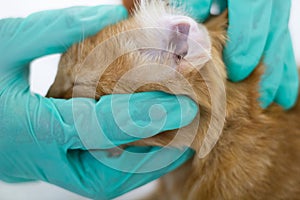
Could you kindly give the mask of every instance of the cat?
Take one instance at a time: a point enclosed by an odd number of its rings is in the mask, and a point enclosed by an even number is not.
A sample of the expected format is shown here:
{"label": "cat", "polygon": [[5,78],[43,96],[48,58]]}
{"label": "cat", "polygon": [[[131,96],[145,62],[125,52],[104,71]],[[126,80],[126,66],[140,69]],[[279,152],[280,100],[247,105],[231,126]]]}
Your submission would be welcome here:
{"label": "cat", "polygon": [[78,44],[73,45],[61,58],[56,78],[47,95],[48,97],[61,98],[86,97],[100,99],[102,95],[154,91],[161,91],[173,94],[186,95],[193,99],[199,106],[199,115],[191,124],[181,129],[181,134],[177,134],[178,130],[167,131],[151,138],[145,139],[133,143],[130,145],[155,146],[164,146],[169,145],[179,148],[188,146],[196,151],[194,157],[174,171],[160,178],[159,188],[149,199],[189,199],[193,200],[206,199],[300,199],[300,122],[300,101],[290,110],[286,111],[274,103],[266,109],[261,109],[259,101],[259,82],[265,68],[261,62],[248,78],[238,83],[233,83],[227,80],[226,69],[222,59],[222,51],[227,38],[226,30],[228,21],[226,12],[216,17],[212,17],[203,24],[198,24],[183,11],[158,1],[138,4],[130,18],[105,28],[95,35]]}

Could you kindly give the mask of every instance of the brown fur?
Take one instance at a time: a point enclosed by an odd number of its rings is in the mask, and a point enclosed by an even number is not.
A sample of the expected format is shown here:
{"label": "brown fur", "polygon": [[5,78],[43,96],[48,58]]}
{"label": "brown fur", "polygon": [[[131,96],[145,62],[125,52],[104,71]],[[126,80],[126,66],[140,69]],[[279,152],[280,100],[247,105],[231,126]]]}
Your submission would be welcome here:
{"label": "brown fur", "polygon": [[[118,82],[123,75],[136,66],[136,57],[140,56],[139,52],[131,52],[121,56],[112,62],[100,78],[93,75],[99,68],[80,70],[78,66],[83,63],[89,53],[99,44],[112,36],[127,30],[134,30],[138,25],[133,17],[117,24],[106,28],[93,37],[87,39],[80,44],[74,45],[62,56],[57,77],[47,96],[60,98],[83,97],[90,97],[98,99],[107,94],[118,93],[126,93],[159,90],[172,93],[188,95],[198,103],[200,112],[200,124],[196,135],[191,146],[197,153],[191,160],[176,170],[161,178],[159,191],[150,199],[190,199],[194,200],[205,199],[300,199],[300,122],[300,100],[290,111],[285,111],[277,105],[273,104],[265,110],[261,109],[258,101],[259,95],[258,91],[260,78],[263,69],[262,65],[258,66],[251,76],[239,83],[233,83],[227,80],[221,52],[226,38],[226,13],[220,17],[209,20],[205,24],[208,30],[212,44],[212,59],[205,64],[200,70],[194,70],[182,73],[185,79],[191,84],[195,94],[183,87],[178,77],[173,80],[164,81],[145,85],[135,90],[136,82],[128,79]],[[219,101],[225,98],[226,112],[225,123],[220,138],[210,153],[203,158],[198,157],[200,148],[204,143],[203,139],[211,123],[213,130],[217,130],[220,121],[219,116],[212,113],[212,102],[216,103],[222,113],[222,105]],[[154,145],[165,146],[173,140],[176,130],[162,133],[157,136],[134,143],[134,145]],[[106,58],[115,53],[116,49],[125,42],[116,40],[101,51],[102,56]],[[186,130],[184,138],[180,138],[174,142],[173,146],[185,146],[190,133]],[[95,86],[96,92],[94,96],[87,92]],[[221,93],[225,84],[226,96]],[[101,68],[102,64],[98,62],[97,66]],[[153,71],[153,76],[159,72]],[[208,88],[214,92],[210,94]]]}

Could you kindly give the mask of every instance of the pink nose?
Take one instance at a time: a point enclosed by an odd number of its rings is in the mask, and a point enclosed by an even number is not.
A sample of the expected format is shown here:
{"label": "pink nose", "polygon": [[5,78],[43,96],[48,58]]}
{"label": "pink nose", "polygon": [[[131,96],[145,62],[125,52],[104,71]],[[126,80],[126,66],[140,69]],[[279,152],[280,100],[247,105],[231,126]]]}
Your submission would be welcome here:
{"label": "pink nose", "polygon": [[171,46],[175,47],[175,54],[181,57],[183,57],[190,62],[197,62],[197,60],[203,59],[205,56],[205,59],[209,59],[211,43],[210,45],[210,39],[208,33],[206,29],[203,25],[199,25],[196,21],[189,17],[185,16],[174,15],[166,16],[161,20],[163,27],[167,27],[171,31],[168,36],[168,41]]}
{"label": "pink nose", "polygon": [[167,23],[172,30],[176,30],[181,33],[187,35],[188,35],[192,28],[193,28],[198,25],[197,24],[192,18],[184,16],[167,16],[169,17],[165,17],[165,23]]}
{"label": "pink nose", "polygon": [[196,26],[196,22],[192,19],[188,17],[184,16],[168,16],[164,20],[168,28],[172,30],[170,37],[170,41],[169,41],[172,46],[175,46],[175,54],[181,57],[183,57],[187,55],[189,48],[188,42],[188,38],[190,35],[191,27]]}
{"label": "pink nose", "polygon": [[181,23],[174,25],[178,32],[185,35],[189,35],[190,28],[190,24],[188,23]]}

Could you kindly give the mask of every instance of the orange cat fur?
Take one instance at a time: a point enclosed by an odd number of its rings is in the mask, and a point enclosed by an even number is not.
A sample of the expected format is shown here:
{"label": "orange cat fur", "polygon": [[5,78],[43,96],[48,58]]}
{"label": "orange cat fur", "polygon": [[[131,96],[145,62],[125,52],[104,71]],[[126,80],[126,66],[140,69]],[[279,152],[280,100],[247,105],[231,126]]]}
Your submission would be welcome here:
{"label": "orange cat fur", "polygon": [[[154,137],[133,143],[133,145],[153,145],[164,146],[173,141],[172,145],[176,147],[189,146],[188,141],[192,139],[191,147],[196,151],[195,156],[183,166],[161,178],[159,190],[149,199],[196,199],[300,199],[300,122],[300,104],[299,100],[293,109],[286,111],[274,103],[264,111],[259,105],[259,83],[263,68],[262,64],[245,80],[239,83],[232,83],[226,79],[226,70],[222,60],[222,50],[226,39],[227,13],[211,19],[204,23],[205,27],[200,27],[201,34],[208,41],[200,41],[204,49],[209,51],[210,55],[202,54],[201,58],[207,56],[208,60],[194,68],[183,62],[185,58],[177,57],[175,70],[178,74],[169,73],[168,68],[164,69],[163,65],[174,65],[173,57],[154,50],[133,50],[123,53],[125,49],[134,49],[135,43],[147,43],[156,42],[146,33],[140,32],[127,34],[120,38],[108,39],[123,32],[160,25],[160,20],[167,16],[180,16],[186,14],[171,8],[167,8],[161,3],[152,3],[139,7],[130,19],[108,27],[79,44],[74,45],[62,56],[56,80],[49,91],[48,96],[57,98],[88,97],[98,99],[107,94],[118,93],[128,93],[159,90],[171,93],[190,96],[199,106],[200,114],[200,123],[195,136],[189,132],[189,125],[184,129],[184,134],[173,140],[175,135],[177,130],[165,132]],[[213,133],[218,130],[224,119],[225,121],[219,140],[208,154],[201,158],[201,146],[210,141],[203,141],[210,127]],[[134,69],[141,65],[145,66],[147,71],[139,71],[138,77]],[[213,105],[220,114],[212,112]],[[159,67],[153,66],[154,62],[159,63]],[[112,63],[106,61],[116,57]],[[102,70],[106,67],[104,63],[108,63],[107,70]],[[187,81],[190,88],[184,87]],[[193,123],[199,123],[199,117]],[[156,29],[147,31],[151,34]],[[148,55],[149,54],[155,54],[154,58]],[[222,118],[222,111],[225,115],[225,119]],[[96,46],[102,43],[100,49]],[[120,78],[128,75],[128,78]],[[94,57],[89,55],[95,53]]]}

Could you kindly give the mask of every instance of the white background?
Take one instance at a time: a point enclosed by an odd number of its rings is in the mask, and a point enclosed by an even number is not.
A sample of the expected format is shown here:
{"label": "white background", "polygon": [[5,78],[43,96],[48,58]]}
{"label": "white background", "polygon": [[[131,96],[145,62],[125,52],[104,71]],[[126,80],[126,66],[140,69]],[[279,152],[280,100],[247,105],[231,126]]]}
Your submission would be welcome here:
{"label": "white background", "polygon": [[[6,184],[0,182],[0,200],[38,200],[42,199],[47,200],[84,200],[85,198],[76,195],[51,185],[44,183],[14,184]],[[24,17],[31,13],[42,10],[61,8],[77,5],[88,5],[111,4],[119,4],[121,0],[71,0],[67,1],[59,0],[44,1],[38,0],[28,0],[24,1],[16,0],[0,0],[0,18],[11,17]],[[32,66],[31,81],[31,89],[40,94],[44,95],[51,84],[53,82],[57,67],[59,55],[52,55],[35,61]],[[292,8],[290,22],[290,28],[298,66],[300,65],[300,0],[292,0]],[[154,187],[154,183],[152,183],[117,199],[119,200],[132,199],[140,194],[145,194]]]}

